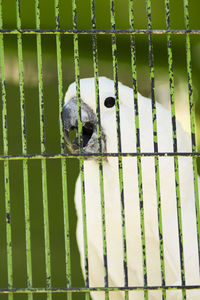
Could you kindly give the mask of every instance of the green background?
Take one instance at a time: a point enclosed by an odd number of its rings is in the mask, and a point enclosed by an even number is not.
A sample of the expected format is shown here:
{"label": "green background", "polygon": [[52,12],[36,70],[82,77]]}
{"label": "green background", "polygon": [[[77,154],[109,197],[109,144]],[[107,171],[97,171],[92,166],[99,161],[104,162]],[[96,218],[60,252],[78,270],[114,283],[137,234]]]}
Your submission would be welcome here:
{"label": "green background", "polygon": [[[48,191],[52,277],[52,287],[66,287],[63,217],[62,204],[61,168],[60,160],[48,160],[47,161]],[[46,154],[60,154],[58,85],[56,56],[56,37],[52,35],[42,35],[45,119]],[[22,161],[12,161],[9,165],[10,169],[11,207],[13,258],[14,287],[19,288],[26,287],[25,225],[24,220],[23,174]],[[41,172],[41,165],[39,160],[31,160],[29,164],[29,178],[31,221],[32,261],[33,265],[33,287],[45,287],[45,262]],[[38,89],[36,37],[32,35],[23,35],[24,74],[25,86],[26,118],[28,149],[28,154],[40,154],[39,102]],[[8,123],[9,155],[22,155],[20,116],[20,107],[17,50],[17,35],[4,35]],[[75,184],[79,168],[77,159],[67,159],[68,171],[67,175],[69,204],[72,277],[72,286],[83,286],[79,257],[75,236],[76,216],[73,199]],[[148,39],[146,35],[136,36],[136,43],[138,82],[139,91],[150,97],[150,81],[148,59]],[[3,161],[0,161],[0,288],[7,288],[7,281],[6,238]],[[153,36],[156,86],[160,84],[162,78],[162,83],[168,81],[167,44],[165,35]],[[173,57],[174,61],[175,87],[182,82],[187,88],[186,58],[185,49],[185,36],[172,36]],[[119,35],[117,39],[119,70],[119,80],[131,87],[131,74],[130,37]],[[73,56],[73,35],[62,35],[63,88],[65,93],[69,84],[75,80]],[[192,64],[197,128],[199,128],[199,104],[200,42],[200,36],[191,36]],[[98,36],[99,74],[112,78],[111,36],[106,35]],[[79,37],[80,57],[80,77],[93,76],[92,49],[92,37],[84,35]],[[41,29],[55,29],[55,9],[53,0],[40,0],[41,14]],[[35,2],[31,0],[21,0],[21,12],[22,28],[35,29]],[[108,0],[96,0],[96,13],[97,29],[110,29],[110,13]],[[90,0],[77,0],[78,13],[77,17],[79,29],[91,29]],[[166,29],[164,0],[152,0],[152,21],[154,29]],[[171,29],[184,29],[184,13],[182,0],[178,0],[170,2],[171,24]],[[3,18],[4,28],[16,29],[16,0],[3,0]],[[129,29],[128,0],[116,0],[116,29]],[[72,5],[70,0],[61,0],[60,5],[60,21],[61,29],[72,29]],[[147,25],[145,0],[135,0],[135,29],[145,29]],[[200,2],[196,0],[189,0],[190,24],[190,29],[200,29],[199,15],[200,7]],[[0,155],[3,155],[2,118],[0,113]],[[54,294],[53,299],[67,299],[65,294]],[[27,295],[15,295],[13,299],[27,299]],[[45,299],[45,295],[35,295],[34,299]],[[83,295],[74,295],[72,299],[82,299]],[[7,295],[0,295],[0,300],[7,299]]]}

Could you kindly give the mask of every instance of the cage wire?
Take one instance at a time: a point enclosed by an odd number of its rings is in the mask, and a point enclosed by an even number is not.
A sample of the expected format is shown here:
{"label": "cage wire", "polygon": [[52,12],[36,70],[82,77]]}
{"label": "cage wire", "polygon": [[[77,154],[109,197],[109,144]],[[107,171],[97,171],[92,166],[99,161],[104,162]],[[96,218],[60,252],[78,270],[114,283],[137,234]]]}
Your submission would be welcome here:
{"label": "cage wire", "polygon": [[[148,291],[153,290],[160,290],[162,294],[162,299],[166,299],[166,290],[180,289],[182,293],[182,299],[186,299],[186,291],[190,289],[200,289],[200,285],[187,285],[185,277],[181,207],[181,201],[179,183],[179,170],[178,157],[192,157],[193,166],[198,249],[198,256],[200,252],[200,221],[197,169],[197,159],[200,155],[197,151],[195,132],[195,117],[192,80],[190,34],[200,34],[200,30],[191,30],[189,26],[189,15],[188,0],[183,0],[184,7],[185,29],[179,30],[172,30],[170,26],[170,17],[169,0],[165,0],[166,30],[152,30],[151,7],[151,0],[146,0],[147,28],[138,30],[134,25],[134,0],[129,0],[129,22],[130,28],[126,30],[116,29],[115,20],[115,0],[110,0],[110,30],[96,29],[95,6],[95,0],[91,0],[91,29],[78,29],[77,20],[77,9],[76,0],[72,0],[73,29],[60,29],[60,23],[59,0],[55,0],[55,29],[40,29],[40,0],[35,0],[35,15],[36,29],[23,29],[21,23],[20,0],[16,0],[17,24],[16,29],[4,29],[3,22],[2,0],[0,0],[0,60],[2,107],[3,154],[0,158],[4,166],[4,181],[5,199],[7,268],[8,284],[7,288],[0,288],[0,298],[4,295],[8,295],[8,299],[12,300],[16,294],[26,294],[29,300],[33,299],[34,295],[45,294],[48,300],[52,299],[54,293],[65,293],[68,299],[72,299],[74,293],[85,293],[85,298],[89,300],[91,291],[105,292],[105,299],[109,299],[109,291],[124,291],[124,299],[129,299],[129,292],[135,290],[144,291],[144,299],[148,299]],[[98,153],[92,154],[84,154],[82,147],[79,154],[66,154],[63,127],[60,118],[60,154],[46,154],[44,114],[44,95],[42,45],[42,35],[54,35],[56,39],[58,86],[59,100],[59,116],[62,111],[64,98],[63,87],[61,41],[61,35],[73,35],[74,59],[78,112],[78,134],[79,144],[83,145],[81,114],[80,85],[79,50],[79,35],[92,35],[93,66],[95,82],[98,147]],[[108,277],[107,249],[104,193],[103,159],[107,156],[117,158],[120,189],[122,235],[123,245],[123,256],[124,286],[118,287],[109,286]],[[173,286],[166,286],[161,204],[159,157],[173,157],[176,186],[176,193],[181,273],[181,285]],[[88,156],[94,156],[98,158],[99,168],[103,247],[104,281],[104,287],[90,287],[88,263],[88,248],[86,218],[86,203],[84,169],[84,159]],[[143,274],[144,286],[128,286],[128,273],[126,239],[126,228],[123,173],[123,157],[137,157],[138,184],[140,207],[141,235],[143,253]],[[65,262],[66,286],[58,288],[53,286],[52,282],[50,240],[47,177],[47,160],[59,160],[61,164],[65,249]],[[117,153],[102,153],[101,136],[101,122],[99,96],[99,84],[97,35],[108,35],[111,39],[113,71],[116,105]],[[141,157],[154,157],[155,175],[156,184],[160,259],[161,271],[161,286],[148,286],[145,235]],[[159,152],[157,136],[157,122],[155,92],[153,47],[152,35],[165,35],[167,40],[168,62],[173,143],[173,152],[163,153]],[[85,287],[73,287],[71,277],[73,265],[71,265],[69,213],[68,201],[67,160],[73,158],[78,158],[80,166],[82,202],[84,243]],[[118,77],[117,44],[116,38],[118,34],[130,36],[131,46],[131,60],[136,136],[136,153],[123,153],[121,144],[120,127],[120,112],[118,88]],[[9,165],[11,161],[20,161],[23,165],[23,182],[24,198],[27,283],[26,288],[16,288],[13,283],[13,263],[11,207]],[[179,153],[177,147],[177,135],[175,113],[174,79],[173,68],[172,46],[171,35],[184,35],[186,40],[186,57],[189,99],[192,153]],[[27,149],[25,100],[23,48],[22,35],[32,35],[36,37],[39,98],[40,139],[40,154],[29,155]],[[39,160],[41,164],[44,233],[46,280],[46,285],[42,287],[35,287],[33,283],[30,212],[30,191],[28,167],[30,160]],[[7,95],[5,75],[4,42],[4,35],[15,35],[17,39],[21,122],[21,132],[22,150],[21,155],[9,155],[7,116]],[[154,153],[142,153],[140,143],[139,115],[138,104],[135,36],[141,34],[148,36],[149,68],[151,87]]]}

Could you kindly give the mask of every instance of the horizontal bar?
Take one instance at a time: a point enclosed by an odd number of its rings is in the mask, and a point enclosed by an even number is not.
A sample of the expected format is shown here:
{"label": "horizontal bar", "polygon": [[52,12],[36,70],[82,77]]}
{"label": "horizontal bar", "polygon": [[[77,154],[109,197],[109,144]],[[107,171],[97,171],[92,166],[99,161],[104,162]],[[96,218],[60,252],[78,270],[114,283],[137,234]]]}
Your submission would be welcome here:
{"label": "horizontal bar", "polygon": [[148,290],[180,290],[184,289],[187,290],[200,289],[200,285],[187,285],[181,286],[183,285],[171,286],[162,286],[158,285],[160,286],[139,286],[119,287],[81,287],[61,288],[20,288],[4,289],[0,289],[0,294],[8,294],[12,293],[19,294],[25,293],[23,294],[36,293],[50,293],[48,292],[54,293],[58,293],[77,292],[81,292],[102,291],[129,291],[133,290],[137,291]]}
{"label": "horizontal bar", "polygon": [[0,161],[9,160],[23,160],[27,159],[34,160],[34,159],[38,160],[46,158],[47,159],[57,159],[70,158],[91,157],[120,157],[118,156],[127,157],[176,157],[174,156],[181,157],[194,157],[199,158],[200,156],[200,152],[161,152],[157,153],[147,152],[140,152],[136,153],[93,153],[83,154],[85,153],[79,154],[50,154],[30,155],[12,155],[0,156]]}
{"label": "horizontal bar", "polygon": [[193,34],[200,35],[200,30],[160,30],[156,29],[154,30],[149,29],[129,30],[131,29],[123,30],[119,29],[103,30],[97,30],[91,29],[87,30],[71,29],[60,30],[56,29],[0,29],[0,34],[55,34],[53,35],[60,34],[101,34],[99,35],[106,34],[125,34],[129,35],[142,34],[158,34],[156,35],[169,34],[178,35]]}

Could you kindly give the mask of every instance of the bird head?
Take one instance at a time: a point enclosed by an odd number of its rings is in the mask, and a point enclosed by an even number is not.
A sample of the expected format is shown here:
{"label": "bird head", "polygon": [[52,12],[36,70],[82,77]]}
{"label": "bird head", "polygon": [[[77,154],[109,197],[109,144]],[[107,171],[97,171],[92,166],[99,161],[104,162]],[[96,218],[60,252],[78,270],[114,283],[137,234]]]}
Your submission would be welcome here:
{"label": "bird head", "polygon": [[[82,152],[86,154],[97,153],[99,152],[99,144],[101,144],[101,152],[117,152],[116,108],[115,105],[116,104],[115,95],[114,82],[106,77],[99,77],[99,88],[100,124],[101,139],[98,139],[97,128],[96,100],[95,83],[95,78],[86,78],[80,80],[80,97],[82,132],[83,141],[82,148]],[[65,102],[62,113],[62,117],[65,139],[69,150],[73,153],[78,153],[80,149],[78,134],[78,111],[77,106],[78,104],[76,88],[76,83],[74,82],[69,86],[65,96]],[[133,109],[133,94],[131,89],[123,85],[119,81],[118,85],[119,99],[119,104],[129,112],[131,106]],[[72,141],[70,134],[72,131],[76,131],[76,137]]]}

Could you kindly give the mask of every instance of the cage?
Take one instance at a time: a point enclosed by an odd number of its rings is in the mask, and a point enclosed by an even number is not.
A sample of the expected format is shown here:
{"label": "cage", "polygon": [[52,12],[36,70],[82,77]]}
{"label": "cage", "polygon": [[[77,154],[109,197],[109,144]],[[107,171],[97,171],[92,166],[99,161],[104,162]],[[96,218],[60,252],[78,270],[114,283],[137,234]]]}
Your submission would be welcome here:
{"label": "cage", "polygon": [[[0,266],[0,299],[90,299],[91,291],[103,299],[157,299],[195,299],[190,292],[198,292],[200,288],[198,280],[193,282],[187,274],[187,268],[191,261],[185,261],[184,234],[184,215],[181,210],[182,196],[180,158],[189,159],[193,170],[187,185],[193,189],[193,209],[195,217],[191,234],[195,231],[193,254],[196,260],[196,276],[199,277],[199,214],[198,163],[199,153],[197,148],[199,123],[199,92],[198,77],[200,65],[199,20],[198,13],[200,6],[199,2],[184,0],[170,1],[148,0],[144,1],[120,0],[86,0],[24,1],[0,0],[0,70],[1,78],[0,157],[1,200],[0,205]],[[129,263],[129,253],[126,247],[122,250],[123,284],[113,286],[109,280],[109,264],[107,260],[107,245],[106,212],[104,192],[104,163],[106,158],[113,158],[117,164],[120,201],[120,214],[119,219],[121,240],[125,246],[127,236],[126,219],[126,187],[123,168],[126,158],[135,160],[139,199],[140,241],[142,248],[140,255],[141,263],[142,285],[130,284]],[[112,78],[114,82],[116,109],[115,113],[116,121],[112,126],[116,127],[117,150],[113,152],[102,152],[100,141],[98,153],[84,154],[81,148],[79,153],[70,153],[66,150],[61,114],[63,110],[65,92],[69,83],[76,81],[78,120],[78,140],[82,142],[80,79],[86,77],[94,77],[98,141],[102,139],[99,94],[99,74]],[[98,163],[99,192],[102,223],[101,224],[103,284],[96,286],[90,284],[88,261],[90,257],[88,250],[85,181],[84,163],[87,157],[95,158]],[[165,245],[163,237],[162,180],[162,162],[170,158],[173,166],[174,190],[175,194],[174,207],[177,216],[176,231],[178,235],[178,243],[175,251],[178,256],[179,282],[171,283],[166,276]],[[153,163],[153,178],[155,189],[155,211],[158,243],[155,249],[158,255],[160,284],[150,278],[148,265],[151,258],[148,252],[148,243],[146,237],[148,230],[145,220],[145,210],[143,176],[143,161],[150,158]],[[124,152],[121,140],[119,81],[123,81],[133,89],[132,99],[133,129],[136,133],[135,151]],[[140,128],[138,100],[138,89],[144,95],[151,98],[152,140],[152,151],[143,151],[140,142]],[[170,112],[171,119],[172,151],[160,150],[158,140],[159,123],[157,114],[156,101],[160,101]],[[80,177],[83,220],[84,253],[82,274],[76,238],[76,228],[77,218],[74,203],[75,183],[80,170]],[[185,152],[179,151],[178,143],[182,141],[177,131],[177,118],[190,137],[192,150]],[[173,291],[177,292],[177,298],[173,298]]]}

